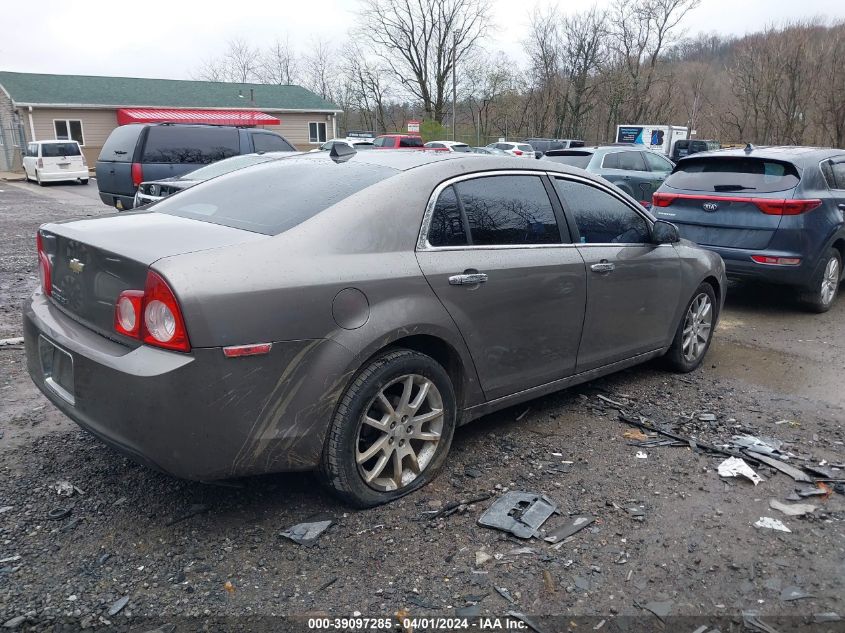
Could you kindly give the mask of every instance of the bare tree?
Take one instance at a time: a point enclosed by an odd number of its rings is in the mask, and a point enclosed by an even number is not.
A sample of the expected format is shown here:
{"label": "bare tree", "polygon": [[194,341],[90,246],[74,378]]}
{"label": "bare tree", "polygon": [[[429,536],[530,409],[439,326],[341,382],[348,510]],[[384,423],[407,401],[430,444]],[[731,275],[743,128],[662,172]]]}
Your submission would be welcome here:
{"label": "bare tree", "polygon": [[261,83],[284,85],[296,84],[299,67],[299,61],[295,52],[291,49],[289,41],[286,37],[285,40],[278,39],[261,55],[260,66],[258,72]]}
{"label": "bare tree", "polygon": [[241,39],[234,39],[229,41],[226,51],[221,57],[205,61],[196,74],[196,78],[208,81],[223,81],[239,83],[259,81],[260,55],[258,49],[252,47]]}
{"label": "bare tree", "polygon": [[337,79],[336,52],[328,41],[319,37],[310,43],[310,52],[304,55],[302,59],[303,73],[303,82],[306,87],[325,99],[332,100],[336,88],[335,83]]}
{"label": "bare tree", "polygon": [[381,58],[393,79],[405,87],[411,96],[420,102],[427,118],[442,124],[449,91],[448,86],[453,60],[459,64],[489,30],[488,3],[484,0],[362,0],[361,21],[368,27],[376,54]]}

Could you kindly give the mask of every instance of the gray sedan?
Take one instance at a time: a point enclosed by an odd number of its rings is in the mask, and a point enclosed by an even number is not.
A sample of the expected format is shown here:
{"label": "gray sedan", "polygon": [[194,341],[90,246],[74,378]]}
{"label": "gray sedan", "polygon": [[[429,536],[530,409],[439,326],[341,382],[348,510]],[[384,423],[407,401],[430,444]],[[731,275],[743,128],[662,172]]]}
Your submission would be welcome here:
{"label": "gray sedan", "polygon": [[362,507],[388,502],[427,483],[445,462],[456,426],[500,409],[655,358],[682,373],[697,368],[707,352],[726,290],[722,258],[680,239],[674,225],[653,219],[634,199],[581,170],[550,163],[442,152],[332,150],[266,162],[211,179],[139,212],[41,226],[37,237],[42,286],[24,306],[25,343],[30,377],[58,408],[102,440],[142,462],[183,478],[209,480],[276,471],[313,470],[347,502]]}

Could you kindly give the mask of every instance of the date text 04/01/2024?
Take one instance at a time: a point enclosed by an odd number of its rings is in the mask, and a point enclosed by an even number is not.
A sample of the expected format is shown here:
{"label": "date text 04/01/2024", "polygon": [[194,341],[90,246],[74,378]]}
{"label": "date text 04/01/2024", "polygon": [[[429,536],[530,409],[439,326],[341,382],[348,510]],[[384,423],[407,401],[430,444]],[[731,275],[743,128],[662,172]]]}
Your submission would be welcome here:
{"label": "date text 04/01/2024", "polygon": [[[398,619],[405,630],[435,631],[479,630],[495,632],[527,629],[527,625],[519,619],[507,617],[483,617],[473,620],[465,618],[431,617],[414,617],[404,616]],[[393,621],[389,618],[375,618],[352,617],[348,618],[308,618],[308,629],[319,631],[323,630],[327,631],[331,630],[348,632],[386,630],[392,629]]]}

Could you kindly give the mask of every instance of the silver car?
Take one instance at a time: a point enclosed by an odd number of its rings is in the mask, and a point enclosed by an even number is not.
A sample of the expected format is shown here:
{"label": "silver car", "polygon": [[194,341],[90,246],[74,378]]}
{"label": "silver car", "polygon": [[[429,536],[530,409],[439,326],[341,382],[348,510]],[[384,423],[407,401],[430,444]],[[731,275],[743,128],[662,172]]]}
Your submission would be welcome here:
{"label": "silver car", "polygon": [[41,226],[37,237],[42,286],[23,308],[28,369],[34,382],[60,410],[107,443],[145,463],[183,478],[205,480],[289,470],[313,470],[348,503],[364,507],[387,502],[425,485],[445,462],[456,426],[497,410],[661,356],[674,371],[695,370],[706,354],[726,291],[722,258],[680,239],[674,225],[657,220],[621,191],[579,169],[551,163],[445,152],[335,150],[269,161],[214,178],[155,204],[150,210]]}

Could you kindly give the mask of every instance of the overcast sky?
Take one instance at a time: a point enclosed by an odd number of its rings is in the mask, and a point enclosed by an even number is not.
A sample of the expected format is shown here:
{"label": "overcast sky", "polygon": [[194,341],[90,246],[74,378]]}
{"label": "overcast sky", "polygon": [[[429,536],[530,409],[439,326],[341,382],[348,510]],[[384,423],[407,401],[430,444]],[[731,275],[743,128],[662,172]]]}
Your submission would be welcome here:
{"label": "overcast sky", "polygon": [[[173,78],[189,78],[202,61],[221,53],[229,39],[240,37],[257,46],[269,45],[276,38],[288,37],[295,48],[302,52],[315,37],[343,39],[355,21],[356,0],[251,0],[247,2],[215,2],[187,0],[146,0],[142,3],[90,0],[84,3],[61,0],[42,0],[36,3],[14,3],[15,10],[3,10],[0,32],[0,70],[31,72]],[[844,0],[702,0],[701,6],[689,15],[685,24],[688,33],[707,32],[742,34],[760,29],[769,24],[818,16],[834,19],[845,19]],[[570,13],[595,5],[606,6],[609,0],[489,0],[498,29],[485,45],[520,59],[522,55],[520,40],[526,32],[529,12],[534,8],[555,5]],[[356,37],[366,37],[358,31]]]}

